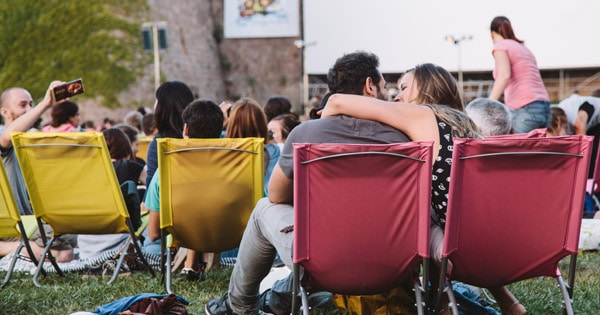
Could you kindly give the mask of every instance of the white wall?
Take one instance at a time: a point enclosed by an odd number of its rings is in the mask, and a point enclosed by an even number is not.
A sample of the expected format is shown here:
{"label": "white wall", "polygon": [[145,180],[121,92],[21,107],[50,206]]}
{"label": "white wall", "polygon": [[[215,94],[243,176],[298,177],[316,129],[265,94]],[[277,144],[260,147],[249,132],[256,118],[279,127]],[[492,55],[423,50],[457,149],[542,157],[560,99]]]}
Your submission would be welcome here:
{"label": "white wall", "polygon": [[505,15],[511,20],[516,36],[524,41],[536,57],[541,69],[592,67],[600,66],[600,0],[544,1],[512,0],[495,1],[475,0],[419,0],[415,1],[395,0],[304,0],[304,18],[305,42],[315,44],[305,48],[307,73],[311,74],[324,74],[338,57],[345,53],[357,50],[366,50],[376,53],[380,58],[382,72],[402,72],[419,63],[430,62],[440,65],[451,71],[458,70],[458,47],[444,39],[446,35],[472,35],[473,39],[460,43],[462,71],[492,71],[494,62],[491,52],[492,44],[489,31],[489,23],[496,15]]}

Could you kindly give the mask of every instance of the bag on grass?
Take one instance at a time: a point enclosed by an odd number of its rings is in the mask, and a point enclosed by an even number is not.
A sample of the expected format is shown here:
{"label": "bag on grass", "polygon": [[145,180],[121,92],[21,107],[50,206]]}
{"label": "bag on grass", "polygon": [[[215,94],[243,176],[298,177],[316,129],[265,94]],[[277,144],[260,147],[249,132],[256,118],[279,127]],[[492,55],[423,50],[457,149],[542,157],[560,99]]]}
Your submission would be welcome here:
{"label": "bag on grass", "polygon": [[134,314],[163,315],[187,315],[188,313],[185,307],[189,302],[183,298],[172,294],[167,295],[163,294],[145,293],[126,297],[98,307],[93,313],[101,315],[127,315]]}

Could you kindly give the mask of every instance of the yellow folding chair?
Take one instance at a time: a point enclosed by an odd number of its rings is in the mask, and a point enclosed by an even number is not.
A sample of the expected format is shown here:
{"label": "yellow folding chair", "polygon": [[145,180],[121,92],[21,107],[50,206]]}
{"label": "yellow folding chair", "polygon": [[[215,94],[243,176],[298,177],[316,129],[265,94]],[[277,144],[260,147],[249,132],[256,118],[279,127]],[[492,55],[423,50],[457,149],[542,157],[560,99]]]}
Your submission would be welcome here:
{"label": "yellow folding chair", "polygon": [[[238,247],[244,230],[256,202],[263,197],[263,138],[222,139],[182,139],[162,138],[157,141],[158,149],[161,243],[161,265],[165,270],[167,292],[172,293],[171,286],[171,248],[182,247],[202,252],[220,252]],[[173,241],[167,242],[167,233]]]}
{"label": "yellow folding chair", "polygon": [[[32,262],[37,265],[38,262],[29,243],[29,239],[38,228],[38,225],[34,215],[25,215],[21,216],[16,205],[10,184],[8,181],[4,168],[0,166],[0,192],[1,196],[0,207],[0,238],[20,238],[20,243],[13,256],[8,268],[7,273],[1,285],[2,290],[8,284],[13,273],[15,264],[19,258]],[[27,250],[28,257],[20,254],[23,247]],[[51,260],[55,266],[55,261]]]}
{"label": "yellow folding chair", "polygon": [[[54,234],[45,247],[33,279],[34,283],[39,286],[38,278],[43,266],[43,258],[48,255],[50,247],[57,236],[68,234],[94,234],[98,235],[124,233],[129,233],[128,244],[133,245],[138,257],[154,277],[154,272],[144,257],[136,241],[135,231],[128,212],[102,133],[96,132],[56,133],[11,133],[12,141],[25,181],[35,216],[50,225]],[[122,251],[112,277],[108,283],[112,283],[116,278],[126,255],[126,251]],[[40,230],[44,236],[42,225]]]}
{"label": "yellow folding chair", "polygon": [[149,145],[152,140],[151,138],[141,138],[139,139],[138,140],[138,151],[136,155],[136,157],[138,157],[144,160],[148,159],[147,158],[147,153]]}

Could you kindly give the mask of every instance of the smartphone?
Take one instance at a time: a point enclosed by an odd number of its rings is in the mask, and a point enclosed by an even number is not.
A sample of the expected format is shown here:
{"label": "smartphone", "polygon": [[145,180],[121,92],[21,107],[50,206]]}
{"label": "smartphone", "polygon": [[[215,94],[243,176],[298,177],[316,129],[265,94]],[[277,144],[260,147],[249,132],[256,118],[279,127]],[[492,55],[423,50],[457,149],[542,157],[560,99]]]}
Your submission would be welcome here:
{"label": "smartphone", "polygon": [[83,79],[79,78],[68,82],[64,84],[53,88],[53,97],[55,101],[57,101],[74,96],[80,94],[84,93],[84,89],[82,80]]}

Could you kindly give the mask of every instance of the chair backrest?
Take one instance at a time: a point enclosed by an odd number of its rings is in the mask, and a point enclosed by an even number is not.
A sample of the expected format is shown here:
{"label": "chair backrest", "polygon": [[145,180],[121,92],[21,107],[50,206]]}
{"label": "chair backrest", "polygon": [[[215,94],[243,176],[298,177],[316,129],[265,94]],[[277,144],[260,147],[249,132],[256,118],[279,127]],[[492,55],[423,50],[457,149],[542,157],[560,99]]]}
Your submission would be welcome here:
{"label": "chair backrest", "polygon": [[577,252],[588,166],[590,157],[591,137],[581,136],[542,138],[515,138],[478,140],[474,139],[454,139],[454,146],[443,252],[443,257],[448,257],[453,264],[451,279],[462,281],[482,287],[495,287],[538,276],[556,276],[558,261],[569,254]]}
{"label": "chair backrest", "polygon": [[35,215],[53,227],[54,235],[71,234],[108,234],[128,232],[127,220],[129,216],[103,135],[99,132],[52,133],[27,132],[25,133],[11,133],[12,141],[25,181]]}
{"label": "chair backrest", "polygon": [[22,235],[19,224],[22,220],[13,195],[4,167],[0,167],[0,218],[0,238],[4,238],[21,237]]}
{"label": "chair backrest", "polygon": [[263,156],[264,140],[260,138],[214,139],[184,139],[162,138],[157,141],[158,150],[160,210],[160,227],[172,235],[174,245],[205,252],[218,252],[234,248],[238,246],[251,213],[257,201],[263,197]]}
{"label": "chair backrest", "polygon": [[340,294],[371,294],[385,291],[414,276],[414,269],[425,257],[429,257],[429,236],[432,154],[432,142],[411,142],[391,144],[294,144],[294,263],[299,263],[308,273],[308,285]]}
{"label": "chair backrest", "polygon": [[149,145],[152,140],[151,138],[140,138],[142,139],[138,139],[138,151],[136,155],[136,157],[138,157],[144,160],[148,159],[147,158],[147,153],[149,146]]}
{"label": "chair backrest", "polygon": [[590,187],[587,188],[588,193],[591,195],[598,191],[600,187],[600,154],[596,154],[596,156],[595,160],[590,163],[594,163],[594,167],[593,174]]}

